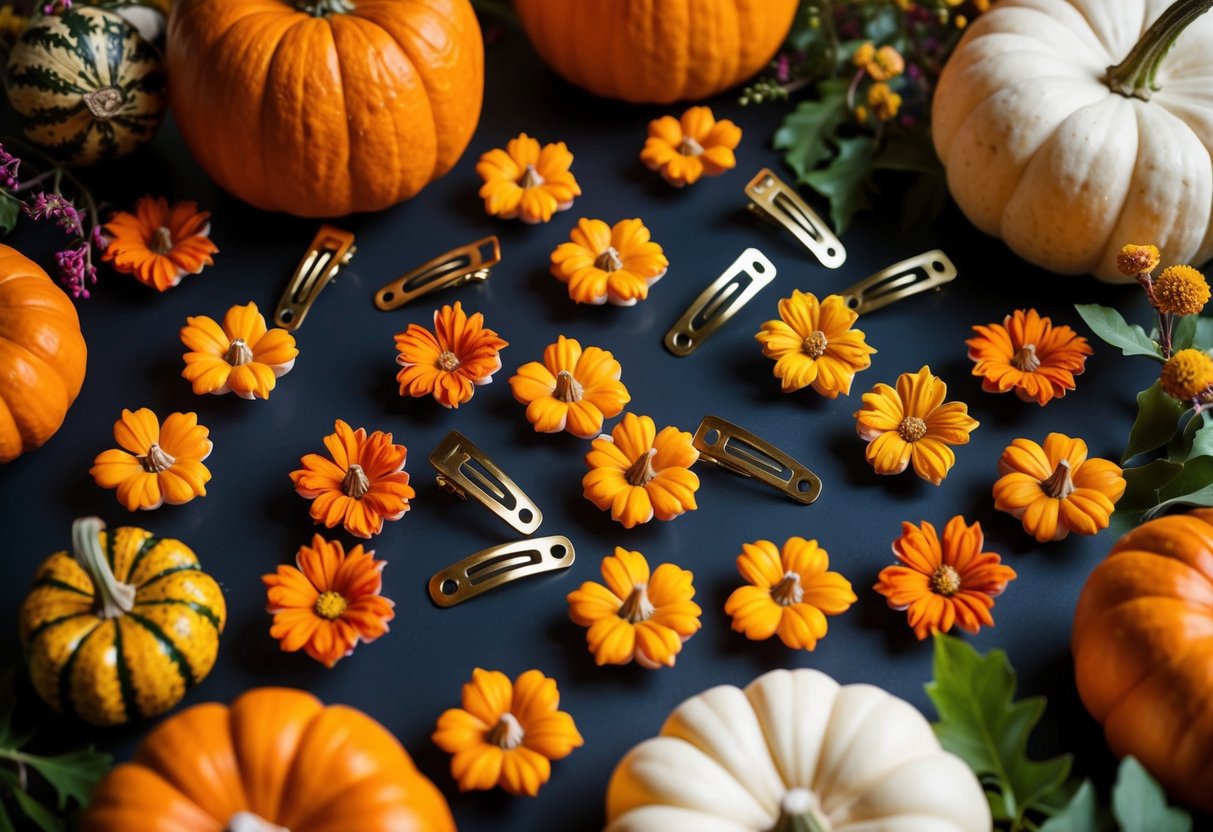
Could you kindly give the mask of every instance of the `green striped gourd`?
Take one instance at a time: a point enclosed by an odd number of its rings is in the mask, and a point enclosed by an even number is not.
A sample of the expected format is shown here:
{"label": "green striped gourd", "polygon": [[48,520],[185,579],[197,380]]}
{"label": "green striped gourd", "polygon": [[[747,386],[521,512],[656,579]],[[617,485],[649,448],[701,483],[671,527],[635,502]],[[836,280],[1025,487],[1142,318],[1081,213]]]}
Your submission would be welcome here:
{"label": "green striped gourd", "polygon": [[214,579],[202,572],[195,553],[178,540],[157,538],[145,530],[124,526],[108,534],[98,517],[77,519],[72,528],[73,551],[55,553],[42,564],[19,614],[20,639],[27,650],[33,687],[50,706],[94,724],[111,725],[158,714],[175,705],[190,687],[204,678],[214,665],[226,616],[225,598]]}
{"label": "green striped gourd", "polygon": [[6,71],[5,90],[28,139],[69,164],[83,166],[122,156],[150,140],[161,122],[166,103],[165,79],[159,54],[120,14],[95,7],[75,6],[58,15],[42,15],[31,22],[12,49]]}

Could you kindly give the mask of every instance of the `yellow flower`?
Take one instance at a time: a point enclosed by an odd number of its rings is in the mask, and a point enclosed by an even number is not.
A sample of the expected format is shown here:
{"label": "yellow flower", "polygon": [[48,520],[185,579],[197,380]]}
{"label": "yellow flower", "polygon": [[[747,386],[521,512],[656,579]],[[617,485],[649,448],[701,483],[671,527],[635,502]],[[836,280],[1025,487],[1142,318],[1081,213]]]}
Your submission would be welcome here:
{"label": "yellow flower", "polygon": [[0,42],[14,42],[21,35],[28,23],[28,18],[16,13],[11,5],[0,6]]}
{"label": "yellow flower", "polygon": [[197,395],[234,393],[244,399],[267,399],[276,384],[276,379],[292,370],[298,353],[293,336],[282,328],[267,329],[264,317],[259,312],[255,303],[251,302],[244,306],[232,306],[225,315],[222,326],[208,316],[187,317],[187,325],[180,330],[181,341],[191,350],[184,355],[185,367],[181,375],[192,384],[193,390]]}
{"label": "yellow flower", "polygon": [[735,151],[742,137],[742,130],[731,120],[716,120],[711,109],[705,106],[690,107],[679,120],[667,115],[650,122],[646,141],[640,157],[650,170],[659,171],[668,183],[676,187],[693,184],[703,175],[716,176],[736,166]]}
{"label": "yellow flower", "polygon": [[956,460],[950,446],[969,443],[969,435],[980,424],[968,415],[967,405],[960,402],[945,402],[947,385],[924,365],[917,373],[904,373],[898,378],[896,389],[880,383],[863,396],[863,406],[855,414],[858,435],[869,442],[865,456],[878,475],[901,474],[912,462],[915,472],[922,478],[939,486]]}
{"label": "yellow flower", "polygon": [[647,298],[649,287],[665,276],[669,263],[661,246],[650,238],[650,232],[640,219],[624,219],[611,226],[600,220],[582,218],[570,234],[570,242],[560,244],[552,253],[550,259],[552,276],[568,286],[569,297],[577,303],[600,305],[608,302],[618,306],[631,306]]}
{"label": "yellow flower", "polygon": [[90,472],[99,486],[116,490],[118,500],[130,511],[155,509],[165,503],[180,505],[207,494],[205,486],[212,475],[203,463],[213,449],[208,429],[198,423],[196,413],[172,413],[161,424],[155,413],[146,407],[133,412],[125,408],[114,426],[114,436],[120,448],[107,450],[98,455]]}
{"label": "yellow flower", "polygon": [[1186,265],[1173,265],[1166,268],[1153,282],[1153,293],[1156,307],[1160,312],[1181,315],[1194,315],[1200,313],[1210,298],[1210,288],[1203,274],[1193,267]]}
{"label": "yellow flower", "polygon": [[1153,245],[1138,245],[1131,244],[1123,246],[1117,257],[1117,267],[1120,272],[1129,276],[1135,276],[1152,272],[1159,265],[1161,256],[1158,248]]}
{"label": "yellow flower", "polygon": [[735,590],[726,601],[725,613],[733,617],[732,628],[752,640],[766,640],[776,633],[787,647],[812,651],[828,629],[826,616],[844,613],[857,599],[851,585],[841,574],[829,570],[828,553],[814,541],[793,536],[783,544],[782,553],[771,541],[761,540],[743,545],[743,552],[737,559],[738,570],[749,584]]}
{"label": "yellow flower", "polygon": [[894,47],[887,45],[876,48],[873,42],[869,41],[860,45],[852,57],[852,63],[865,72],[876,82],[887,81],[902,74],[905,68],[904,58]]}
{"label": "yellow flower", "polygon": [[852,61],[857,68],[864,69],[874,60],[876,52],[876,48],[873,42],[867,41],[859,46],[853,54]]}
{"label": "yellow flower", "polygon": [[539,142],[524,133],[508,142],[506,149],[494,148],[481,156],[475,169],[485,182],[478,194],[484,199],[487,213],[505,219],[518,218],[528,224],[547,223],[556,212],[566,210],[572,206],[575,197],[582,193],[570,169],[574,158],[564,142],[540,146]]}
{"label": "yellow flower", "polygon": [[781,380],[783,392],[794,392],[810,385],[820,394],[835,399],[840,393],[848,396],[855,373],[871,366],[870,356],[877,351],[866,344],[863,331],[851,329],[858,316],[839,295],[829,295],[821,302],[812,294],[794,290],[792,297],[779,300],[780,320],[766,321],[755,337],[763,346],[763,354],[776,360],[774,375]]}
{"label": "yellow flower", "polygon": [[579,438],[592,438],[601,432],[604,420],[618,415],[631,398],[621,379],[621,365],[610,352],[593,346],[583,349],[578,341],[561,336],[544,350],[543,363],[533,362],[523,365],[508,382],[516,399],[527,406],[526,415],[537,432],[555,433],[566,430]]}
{"label": "yellow flower", "polygon": [[871,85],[867,94],[867,102],[876,118],[880,121],[888,121],[894,118],[899,111],[902,101],[901,96],[895,92],[884,82],[878,82]]}
{"label": "yellow flower", "polygon": [[1161,371],[1160,380],[1163,391],[1174,398],[1184,402],[1191,401],[1213,385],[1213,358],[1198,349],[1185,349],[1179,351],[1166,361]]}

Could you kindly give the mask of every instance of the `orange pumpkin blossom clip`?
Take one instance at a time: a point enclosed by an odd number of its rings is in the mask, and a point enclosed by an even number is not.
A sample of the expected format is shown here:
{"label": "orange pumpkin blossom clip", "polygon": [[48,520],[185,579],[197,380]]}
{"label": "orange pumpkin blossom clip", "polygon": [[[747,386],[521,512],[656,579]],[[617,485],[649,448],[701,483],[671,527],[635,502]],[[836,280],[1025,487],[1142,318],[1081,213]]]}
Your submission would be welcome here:
{"label": "orange pumpkin blossom clip", "polygon": [[611,226],[601,220],[581,219],[570,235],[570,242],[560,244],[551,254],[551,272],[556,279],[567,284],[570,298],[577,303],[600,305],[608,302],[618,306],[630,306],[648,297],[648,288],[666,274],[669,263],[660,245],[651,240],[649,231],[640,219],[624,219]]}
{"label": "orange pumpkin blossom clip", "polygon": [[130,511],[155,509],[164,503],[182,504],[207,494],[205,485],[212,477],[203,462],[213,449],[208,429],[198,423],[196,413],[172,413],[161,424],[154,412],[146,407],[135,411],[124,409],[114,428],[114,437],[121,448],[107,450],[97,456],[90,472],[99,486],[116,490],[119,501]]}
{"label": "orange pumpkin blossom clip", "polygon": [[185,201],[170,205],[164,197],[145,196],[138,199],[134,213],[117,212],[102,229],[109,240],[102,259],[112,264],[117,271],[133,275],[137,280],[162,292],[177,285],[186,274],[199,274],[205,266],[213,264],[212,255],[219,251],[209,238],[209,212],[198,212],[196,202]]}
{"label": "orange pumpkin blossom clip", "polygon": [[185,367],[181,375],[191,383],[196,394],[223,394],[232,392],[244,399],[268,398],[278,379],[293,368],[298,353],[293,336],[283,328],[268,329],[254,302],[243,306],[232,306],[225,315],[222,327],[208,316],[191,316],[180,332],[181,340],[191,351],[184,355]]}
{"label": "orange pumpkin blossom clip", "polygon": [[477,312],[469,317],[458,303],[444,307],[434,312],[434,332],[416,324],[410,324],[406,332],[394,336],[398,353],[396,361],[402,368],[396,376],[402,396],[423,397],[430,395],[444,407],[455,408],[473,398],[475,386],[491,383],[493,374],[502,367],[499,351],[509,345],[496,332],[485,327],[483,314]]}
{"label": "orange pumpkin blossom clip", "polygon": [[585,460],[590,469],[582,480],[584,496],[601,510],[610,512],[613,519],[628,529],[655,519],[669,520],[697,507],[694,494],[699,489],[699,478],[690,469],[700,454],[693,446],[691,434],[673,427],[666,427],[658,433],[651,417],[626,413],[609,435],[595,438]]}
{"label": "orange pumpkin blossom clip", "polygon": [[742,137],[742,130],[731,120],[716,120],[712,110],[704,105],[689,108],[679,119],[667,115],[651,121],[648,127],[648,135],[640,158],[650,170],[659,172],[668,183],[678,188],[694,184],[703,176],[717,176],[736,166],[735,151]]}
{"label": "orange pumpkin blossom clip", "polygon": [[526,405],[526,416],[537,432],[554,433],[565,431],[582,438],[590,438],[600,434],[605,418],[616,417],[630,400],[630,395],[620,379],[622,367],[610,352],[593,346],[583,349],[578,341],[562,336],[544,350],[543,362],[531,362],[522,366],[509,381],[512,392],[519,402]]}
{"label": "orange pumpkin blossom clip", "polygon": [[763,346],[763,355],[775,359],[774,376],[781,380],[783,391],[789,393],[811,386],[818,393],[828,398],[849,394],[854,375],[869,367],[875,350],[866,343],[864,332],[852,328],[858,317],[840,295],[830,295],[819,301],[815,295],[794,290],[792,296],[778,301],[779,319],[765,322],[755,338]]}
{"label": "orange pumpkin blossom clip", "polygon": [[528,224],[547,223],[557,212],[569,209],[581,190],[570,169],[574,157],[563,142],[540,146],[539,142],[524,133],[509,141],[505,149],[492,149],[481,156],[475,169],[484,182],[478,194],[484,199],[487,213],[505,219],[518,218]]}
{"label": "orange pumpkin blossom clip", "polygon": [[965,341],[969,348],[969,358],[974,361],[973,375],[982,378],[983,391],[994,393],[1014,392],[1023,401],[1035,401],[1041,406],[1075,388],[1075,377],[1084,371],[1086,358],[1093,353],[1088,341],[1068,326],[1054,326],[1049,318],[1040,316],[1035,309],[1017,310],[1005,317],[1003,323],[973,326],[978,336]]}

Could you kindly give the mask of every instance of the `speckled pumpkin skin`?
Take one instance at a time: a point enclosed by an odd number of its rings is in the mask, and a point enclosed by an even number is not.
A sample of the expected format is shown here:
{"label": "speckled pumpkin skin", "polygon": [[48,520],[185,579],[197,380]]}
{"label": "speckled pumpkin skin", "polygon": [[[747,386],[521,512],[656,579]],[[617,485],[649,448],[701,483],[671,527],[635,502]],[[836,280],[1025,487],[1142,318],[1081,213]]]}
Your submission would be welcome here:
{"label": "speckled pumpkin skin", "polygon": [[111,725],[162,713],[180,700],[188,688],[207,676],[214,664],[226,616],[225,601],[216,580],[202,572],[196,555],[179,540],[154,538],[147,530],[124,526],[111,534],[100,532],[101,545],[117,580],[136,586],[135,606],[130,613],[106,621],[94,614],[94,586],[87,574],[66,550],[52,555],[41,565],[19,615],[20,638],[28,653],[32,683],[37,692],[50,706],[94,724]]}

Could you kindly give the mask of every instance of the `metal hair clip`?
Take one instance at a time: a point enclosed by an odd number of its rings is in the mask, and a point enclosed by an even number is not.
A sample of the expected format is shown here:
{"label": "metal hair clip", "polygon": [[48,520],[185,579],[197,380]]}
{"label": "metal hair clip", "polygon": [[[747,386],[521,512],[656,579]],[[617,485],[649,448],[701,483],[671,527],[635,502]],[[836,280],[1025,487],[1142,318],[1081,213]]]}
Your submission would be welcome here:
{"label": "metal hair clip", "polygon": [[886,268],[857,283],[841,293],[848,307],[860,314],[876,310],[896,301],[928,290],[937,289],[956,278],[957,269],[944,252],[937,249],[907,259]]}
{"label": "metal hair clip", "polygon": [[428,586],[429,597],[440,607],[450,607],[517,579],[569,567],[575,562],[575,552],[572,543],[567,537],[556,535],[504,544],[487,548],[441,570],[431,577]]}
{"label": "metal hair clip", "polygon": [[826,268],[837,269],[846,261],[846,251],[841,242],[825,222],[803,199],[796,190],[777,177],[770,169],[764,168],[746,185],[745,192],[751,201],[748,208],[763,219],[783,227],[795,236],[816,258]]}
{"label": "metal hair clip", "polygon": [[730,319],[759,291],[774,279],[777,268],[756,248],[748,248],[726,271],[706,288],[665,336],[664,343],[667,349],[676,356],[685,357],[696,349],[720,327]]}
{"label": "metal hair clip", "polygon": [[457,430],[451,430],[429,456],[429,461],[438,473],[437,480],[441,487],[463,499],[474,498],[520,533],[531,535],[542,523],[542,513],[535,503],[494,463],[480,449]]}
{"label": "metal hair clip", "polygon": [[290,331],[299,327],[321,291],[335,276],[338,270],[349,263],[356,252],[353,234],[326,224],[321,226],[280,299],[274,317],[275,324]]}
{"label": "metal hair clip", "polygon": [[703,458],[735,473],[756,479],[779,490],[787,496],[805,505],[815,503],[822,490],[821,480],[809,469],[780,450],[751,433],[719,417],[707,416],[701,422],[693,438],[693,444]]}
{"label": "metal hair clip", "polygon": [[495,236],[489,236],[475,242],[459,247],[432,259],[379,289],[374,296],[375,307],[383,311],[390,311],[431,292],[462,285],[474,281],[484,281],[490,276],[491,268],[499,263],[501,259],[499,239]]}

